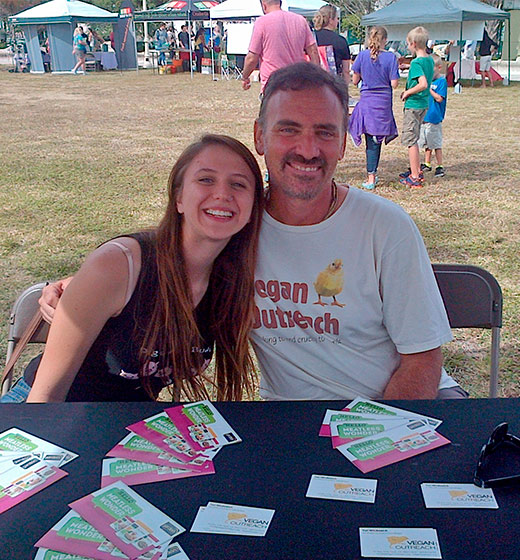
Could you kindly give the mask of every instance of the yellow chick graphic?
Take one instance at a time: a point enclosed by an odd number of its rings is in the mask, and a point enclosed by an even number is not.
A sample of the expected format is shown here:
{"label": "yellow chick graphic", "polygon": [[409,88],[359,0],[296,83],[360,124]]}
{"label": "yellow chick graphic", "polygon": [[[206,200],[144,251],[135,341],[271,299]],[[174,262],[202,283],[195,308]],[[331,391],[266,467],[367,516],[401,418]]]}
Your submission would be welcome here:
{"label": "yellow chick graphic", "polygon": [[328,304],[321,301],[321,297],[332,297],[334,301],[330,304],[342,307],[346,305],[340,303],[336,300],[336,296],[343,290],[343,283],[344,279],[343,264],[341,259],[336,259],[328,265],[326,269],[320,272],[314,285],[316,291],[318,295],[318,301],[313,303],[324,306]]}

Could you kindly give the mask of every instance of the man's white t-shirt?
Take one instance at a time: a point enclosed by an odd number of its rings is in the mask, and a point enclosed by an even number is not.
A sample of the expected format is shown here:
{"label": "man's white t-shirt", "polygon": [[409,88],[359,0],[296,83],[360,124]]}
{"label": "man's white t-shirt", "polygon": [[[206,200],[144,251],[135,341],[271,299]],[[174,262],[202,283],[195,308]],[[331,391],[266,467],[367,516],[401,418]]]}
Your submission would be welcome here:
{"label": "man's white t-shirt", "polygon": [[[356,397],[381,398],[391,375],[399,363],[399,355],[431,350],[452,339],[451,330],[423,240],[415,224],[402,208],[390,201],[351,187],[341,207],[327,220],[312,226],[290,226],[280,223],[265,212],[260,236],[259,259],[255,281],[256,313],[252,339],[262,371],[261,396],[271,400],[320,399],[324,400],[347,399]],[[456,382],[443,371],[440,388],[455,386]]]}

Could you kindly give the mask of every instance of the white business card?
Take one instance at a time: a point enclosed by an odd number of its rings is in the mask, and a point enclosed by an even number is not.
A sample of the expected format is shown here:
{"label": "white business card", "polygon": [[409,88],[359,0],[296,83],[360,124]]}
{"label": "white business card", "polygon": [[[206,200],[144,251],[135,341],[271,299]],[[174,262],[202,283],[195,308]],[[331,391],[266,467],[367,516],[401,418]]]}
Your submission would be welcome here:
{"label": "white business card", "polygon": [[205,506],[200,507],[196,517],[191,528],[191,532],[208,533],[215,533],[232,535],[255,536],[265,536],[275,511],[271,509],[267,509],[228,504],[210,502]]}
{"label": "white business card", "polygon": [[313,474],[311,478],[307,492],[306,497],[338,500],[371,503],[375,503],[377,480],[373,479],[364,479]]}
{"label": "white business card", "polygon": [[372,558],[399,558],[442,559],[441,553],[436,530],[431,528],[359,528],[361,551],[361,556]]}
{"label": "white business card", "polygon": [[498,505],[491,488],[481,488],[471,484],[433,483],[422,483],[421,488],[426,508],[459,508],[498,509]]}

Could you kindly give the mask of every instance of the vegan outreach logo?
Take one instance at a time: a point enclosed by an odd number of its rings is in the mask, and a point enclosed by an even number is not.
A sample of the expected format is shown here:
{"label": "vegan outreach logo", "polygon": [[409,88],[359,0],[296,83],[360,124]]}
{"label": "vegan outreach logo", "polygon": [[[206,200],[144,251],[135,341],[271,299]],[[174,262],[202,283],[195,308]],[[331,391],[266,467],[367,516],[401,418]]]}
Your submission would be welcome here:
{"label": "vegan outreach logo", "polygon": [[421,550],[435,550],[437,549],[435,541],[431,540],[414,539],[410,539],[406,536],[402,535],[397,535],[393,536],[388,536],[387,539],[389,543],[391,549],[398,550],[418,551]]}
{"label": "vegan outreach logo", "polygon": [[247,514],[240,512],[228,512],[226,523],[228,523],[231,525],[237,525],[249,528],[265,529],[269,525],[268,521],[260,519],[248,518]]}

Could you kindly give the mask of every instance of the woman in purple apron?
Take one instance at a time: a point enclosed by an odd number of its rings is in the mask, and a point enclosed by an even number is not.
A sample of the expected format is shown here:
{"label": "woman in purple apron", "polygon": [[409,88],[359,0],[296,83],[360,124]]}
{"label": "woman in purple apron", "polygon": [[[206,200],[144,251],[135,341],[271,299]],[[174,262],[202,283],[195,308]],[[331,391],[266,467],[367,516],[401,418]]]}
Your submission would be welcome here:
{"label": "woman in purple apron", "polygon": [[373,190],[377,182],[377,170],[379,162],[382,142],[388,143],[398,136],[397,128],[392,109],[392,88],[397,88],[399,76],[397,59],[394,54],[384,50],[387,38],[387,33],[385,27],[372,27],[369,34],[368,43],[368,49],[360,52],[352,66],[353,76],[353,84],[357,85],[361,80],[361,97],[354,109],[349,124],[349,131],[355,144],[360,146],[363,134],[366,142],[367,180],[361,184],[366,189]]}

